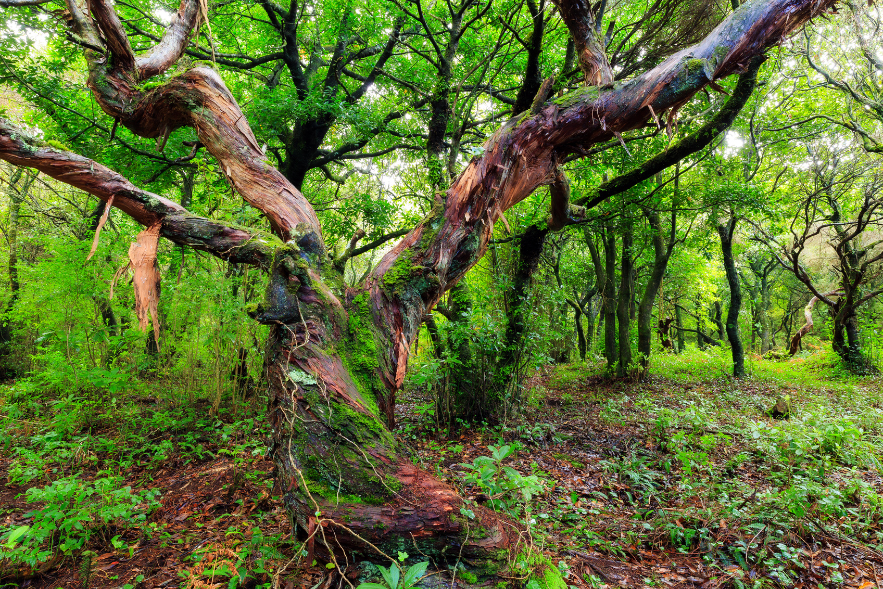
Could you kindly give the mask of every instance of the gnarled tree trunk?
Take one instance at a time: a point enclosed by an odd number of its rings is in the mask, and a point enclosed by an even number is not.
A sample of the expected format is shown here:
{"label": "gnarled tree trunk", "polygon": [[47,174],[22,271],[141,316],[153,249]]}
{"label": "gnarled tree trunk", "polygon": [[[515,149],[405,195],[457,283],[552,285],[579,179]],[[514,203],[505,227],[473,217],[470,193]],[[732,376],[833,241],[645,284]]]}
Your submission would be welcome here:
{"label": "gnarled tree trunk", "polygon": [[99,163],[50,147],[0,118],[0,158],[38,170],[108,201],[147,227],[158,226],[161,235],[183,245],[208,251],[223,259],[263,267],[271,276],[264,302],[251,311],[254,318],[271,326],[265,369],[270,388],[269,418],[273,424],[272,454],[286,506],[304,533],[333,553],[358,551],[368,557],[415,541],[422,552],[454,561],[461,557],[478,557],[502,565],[519,540],[519,526],[502,515],[476,507],[474,521],[461,516],[463,501],[452,488],[414,465],[390,433],[396,394],[404,381],[409,350],[425,314],[485,253],[495,220],[552,178],[560,159],[622,132],[641,127],[656,114],[677,109],[711,81],[744,70],[754,57],[776,44],[835,0],[753,0],[743,5],[701,43],[675,55],[652,70],[625,83],[579,90],[505,123],[444,193],[439,193],[434,210],[386,255],[359,288],[348,288],[327,254],[316,214],[304,196],[267,162],[239,107],[216,71],[197,66],[147,91],[139,83],[168,70],[180,57],[200,14],[198,0],[185,0],[160,44],[137,57],[109,0],[91,0],[88,5],[67,1],[72,33],[85,49],[91,90],[103,110],[137,135],[161,140],[178,127],[191,126],[241,197],[266,214],[275,235],[228,226],[190,214],[183,206],[140,189]]}

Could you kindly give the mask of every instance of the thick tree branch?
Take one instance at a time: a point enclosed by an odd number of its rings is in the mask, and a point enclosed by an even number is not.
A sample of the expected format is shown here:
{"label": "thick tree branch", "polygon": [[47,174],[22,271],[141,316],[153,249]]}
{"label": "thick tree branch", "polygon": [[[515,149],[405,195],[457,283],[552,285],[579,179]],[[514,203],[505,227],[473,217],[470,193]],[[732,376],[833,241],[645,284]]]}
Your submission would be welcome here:
{"label": "thick tree branch", "polygon": [[391,394],[403,383],[409,347],[425,313],[483,254],[490,239],[494,222],[509,208],[530,195],[538,186],[548,183],[558,162],[569,153],[579,153],[620,133],[642,127],[654,113],[678,109],[713,80],[746,71],[754,60],[816,15],[834,5],[837,0],[754,0],[744,4],[701,42],[674,55],[654,69],[630,81],[607,88],[586,87],[546,105],[539,114],[514,118],[500,128],[486,144],[484,154],[475,158],[439,200],[435,211],[384,257],[368,279],[375,319],[391,343],[382,375]]}
{"label": "thick tree branch", "polygon": [[209,252],[225,260],[268,267],[272,261],[274,245],[281,245],[273,237],[261,235],[252,231],[228,226],[192,214],[175,202],[138,188],[121,175],[90,159],[71,153],[51,148],[37,140],[29,138],[25,132],[0,117],[0,158],[15,165],[33,168],[69,185],[89,193],[108,203],[113,197],[113,205],[147,228],[161,222],[161,234],[176,243]]}
{"label": "thick tree branch", "polygon": [[0,7],[6,8],[7,7],[14,7],[35,6],[45,4],[50,2],[53,0],[0,0]]}
{"label": "thick tree branch", "polygon": [[725,130],[731,126],[736,117],[750,97],[756,85],[757,73],[764,58],[756,58],[745,73],[741,74],[733,93],[717,114],[701,127],[668,149],[649,159],[643,164],[600,185],[579,200],[575,204],[591,208],[613,196],[631,188],[707,146]]}

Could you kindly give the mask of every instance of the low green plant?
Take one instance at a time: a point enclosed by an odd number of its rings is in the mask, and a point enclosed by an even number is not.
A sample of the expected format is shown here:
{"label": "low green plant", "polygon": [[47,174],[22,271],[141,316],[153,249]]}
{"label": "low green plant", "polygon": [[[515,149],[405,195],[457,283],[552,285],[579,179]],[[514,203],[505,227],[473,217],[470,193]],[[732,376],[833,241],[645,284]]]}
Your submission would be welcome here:
{"label": "low green plant", "polygon": [[504,466],[502,462],[518,450],[518,446],[514,445],[490,446],[491,456],[481,456],[474,459],[472,464],[462,464],[469,472],[464,479],[465,484],[476,486],[489,496],[489,506],[496,510],[503,511],[518,518],[524,505],[545,489],[545,483],[539,475],[523,475],[510,466]]}
{"label": "low green plant", "polygon": [[99,536],[109,545],[114,535],[113,531],[144,522],[149,511],[158,506],[157,491],[151,490],[133,493],[130,487],[120,487],[122,479],[117,477],[103,478],[88,482],[71,475],[57,480],[43,488],[31,488],[26,492],[27,502],[32,503],[42,503],[43,507],[26,513],[24,517],[33,518],[32,523],[4,531],[0,536],[0,562],[33,567],[52,558],[55,554],[72,555],[83,549],[93,536]]}
{"label": "low green plant", "polygon": [[629,454],[618,459],[600,461],[600,465],[607,471],[616,475],[619,482],[644,493],[650,493],[656,489],[658,474],[649,468],[650,458],[634,453]]}
{"label": "low green plant", "polygon": [[378,565],[374,565],[384,580],[384,584],[369,582],[360,584],[357,589],[413,589],[418,581],[422,578],[428,568],[429,562],[423,562],[412,565],[402,574],[403,570],[398,563],[393,562],[388,568]]}

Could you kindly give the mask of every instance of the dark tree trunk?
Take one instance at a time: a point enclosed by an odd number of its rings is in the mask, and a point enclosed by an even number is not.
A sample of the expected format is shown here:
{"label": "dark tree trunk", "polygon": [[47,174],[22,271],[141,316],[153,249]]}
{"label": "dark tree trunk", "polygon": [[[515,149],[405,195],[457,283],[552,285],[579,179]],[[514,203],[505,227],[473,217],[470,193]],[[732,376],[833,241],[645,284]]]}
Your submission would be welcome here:
{"label": "dark tree trunk", "polygon": [[619,355],[617,373],[619,377],[627,377],[632,361],[632,355],[630,337],[631,314],[630,310],[632,299],[633,255],[633,230],[631,221],[627,221],[621,229],[622,235],[622,243],[620,273],[621,280],[616,314],[618,325]]}
{"label": "dark tree trunk", "polygon": [[761,343],[761,355],[765,355],[770,351],[771,347],[772,332],[769,314],[769,310],[771,306],[770,297],[771,284],[768,278],[764,277],[761,283],[761,291],[759,312]]}
{"label": "dark tree trunk", "polygon": [[607,371],[612,374],[616,368],[619,357],[619,349],[617,345],[616,319],[617,315],[616,270],[616,260],[617,256],[616,239],[609,228],[605,228],[602,237],[605,261],[604,265],[605,281],[602,295],[604,320],[604,334],[605,356],[607,363]]}
{"label": "dark tree trunk", "polygon": [[528,0],[527,4],[532,20],[531,34],[525,48],[527,54],[525,74],[515,100],[512,113],[518,114],[529,109],[535,96],[539,90],[543,80],[540,64],[545,22],[545,0],[540,0],[539,7],[534,0]]}
{"label": "dark tree trunk", "polygon": [[721,242],[724,265],[730,292],[730,301],[726,321],[726,334],[730,344],[733,362],[733,375],[737,378],[745,377],[744,352],[739,329],[739,317],[742,300],[741,290],[732,250],[732,242],[737,220],[734,215],[724,224],[718,224],[717,229]]}
{"label": "dark tree trunk", "polygon": [[710,315],[713,322],[717,329],[717,335],[719,339],[723,339],[725,336],[725,331],[722,308],[720,301],[715,301],[713,304]]}
{"label": "dark tree trunk", "polygon": [[583,313],[578,308],[574,308],[574,316],[577,338],[578,351],[581,361],[585,362],[586,359],[587,347],[586,337],[582,321]]}
{"label": "dark tree trunk", "polygon": [[[196,67],[148,89],[139,83],[166,70],[179,59],[200,12],[197,0],[186,0],[157,50],[136,56],[109,0],[91,0],[89,17],[77,2],[68,2],[67,22],[85,50],[91,90],[101,108],[136,135],[160,139],[181,126],[190,126],[244,199],[266,214],[275,235],[223,225],[191,214],[178,204],[143,191],[97,162],[46,146],[0,118],[0,157],[17,164],[28,165],[109,201],[138,221],[178,243],[205,250],[227,261],[251,263],[271,272],[265,302],[253,310],[253,317],[271,326],[264,366],[270,386],[269,418],[273,426],[272,453],[283,500],[296,524],[326,550],[377,558],[373,545],[393,555],[404,543],[439,562],[482,561],[484,574],[497,574],[523,544],[517,522],[475,505],[475,521],[460,518],[463,501],[452,487],[416,467],[385,425],[393,421],[395,397],[404,380],[410,347],[427,312],[478,261],[488,246],[496,219],[551,178],[561,158],[645,125],[653,114],[680,107],[709,82],[743,70],[754,56],[780,44],[784,37],[833,4],[833,0],[753,0],[742,6],[703,42],[677,54],[649,72],[620,85],[583,89],[526,117],[517,117],[504,124],[438,200],[433,211],[382,259],[362,287],[349,289],[327,256],[317,216],[309,201],[277,171],[269,166],[242,113],[220,76],[210,68]],[[578,45],[587,76],[591,65]],[[615,251],[607,272],[615,267]]]}
{"label": "dark tree trunk", "polygon": [[517,265],[512,279],[513,285],[511,297],[506,306],[506,321],[505,346],[501,356],[500,369],[511,375],[522,355],[527,313],[526,305],[530,294],[531,279],[539,263],[548,233],[548,229],[531,225],[525,232],[520,241]]}
{"label": "dark tree trunk", "polygon": [[675,305],[675,323],[677,332],[676,337],[677,353],[683,353],[685,350],[685,341],[682,328],[683,328],[682,313],[681,309],[679,305]]}
{"label": "dark tree trunk", "polygon": [[595,297],[591,297],[587,306],[586,323],[586,332],[585,330],[587,352],[594,352],[595,333],[596,325],[596,318],[598,315],[599,306],[595,301]]}
{"label": "dark tree trunk", "polygon": [[[644,212],[649,222],[654,253],[654,262],[639,306],[638,321],[638,350],[641,364],[645,371],[649,367],[652,344],[652,312],[674,245],[676,233],[676,213],[672,212],[668,239],[664,241],[662,224],[658,213],[649,209]],[[660,325],[664,323],[664,318],[660,315],[659,320]]]}

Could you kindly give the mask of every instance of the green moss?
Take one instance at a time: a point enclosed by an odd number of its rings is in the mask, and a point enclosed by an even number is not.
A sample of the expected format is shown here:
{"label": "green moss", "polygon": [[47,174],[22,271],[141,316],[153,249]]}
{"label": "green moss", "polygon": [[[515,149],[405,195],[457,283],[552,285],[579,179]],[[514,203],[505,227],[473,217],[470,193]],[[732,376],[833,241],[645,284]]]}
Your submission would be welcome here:
{"label": "green moss", "polygon": [[407,288],[409,282],[412,276],[412,268],[413,252],[410,250],[406,250],[399,255],[395,263],[384,274],[383,279],[383,283],[387,290],[399,295],[403,294],[404,289]]}
{"label": "green moss", "polygon": [[340,355],[347,371],[353,380],[366,407],[374,415],[379,417],[380,413],[376,398],[377,391],[380,384],[377,372],[380,367],[380,355],[376,331],[373,320],[368,292],[364,292],[355,297],[348,309],[348,317],[347,322],[348,336],[341,346]]}
{"label": "green moss", "polygon": [[553,100],[553,103],[562,108],[568,108],[583,103],[590,103],[595,101],[599,95],[599,88],[592,86],[585,86],[573,91]]}
{"label": "green moss", "polygon": [[351,494],[339,493],[336,490],[321,482],[308,477],[308,473],[315,475],[315,471],[307,470],[304,474],[309,492],[315,497],[319,497],[330,503],[350,503],[357,504],[370,503],[364,499],[366,498]]}
{"label": "green moss", "polygon": [[460,571],[458,574],[462,581],[467,583],[474,584],[478,582],[478,578],[476,574],[468,571]]}
{"label": "green moss", "polygon": [[142,92],[148,92],[152,90],[160,87],[166,84],[168,80],[151,80],[141,83],[143,84],[138,85],[136,89]]}
{"label": "green moss", "polygon": [[402,483],[390,475],[386,475],[384,479],[386,487],[390,490],[397,493],[402,490]]}
{"label": "green moss", "polygon": [[568,586],[564,580],[560,571],[550,560],[536,550],[518,555],[516,558],[516,568],[520,571],[529,572],[529,576],[525,585],[525,589],[568,589]]}
{"label": "green moss", "polygon": [[53,148],[60,151],[71,151],[70,147],[69,147],[62,143],[52,139],[46,141],[47,144]]}

